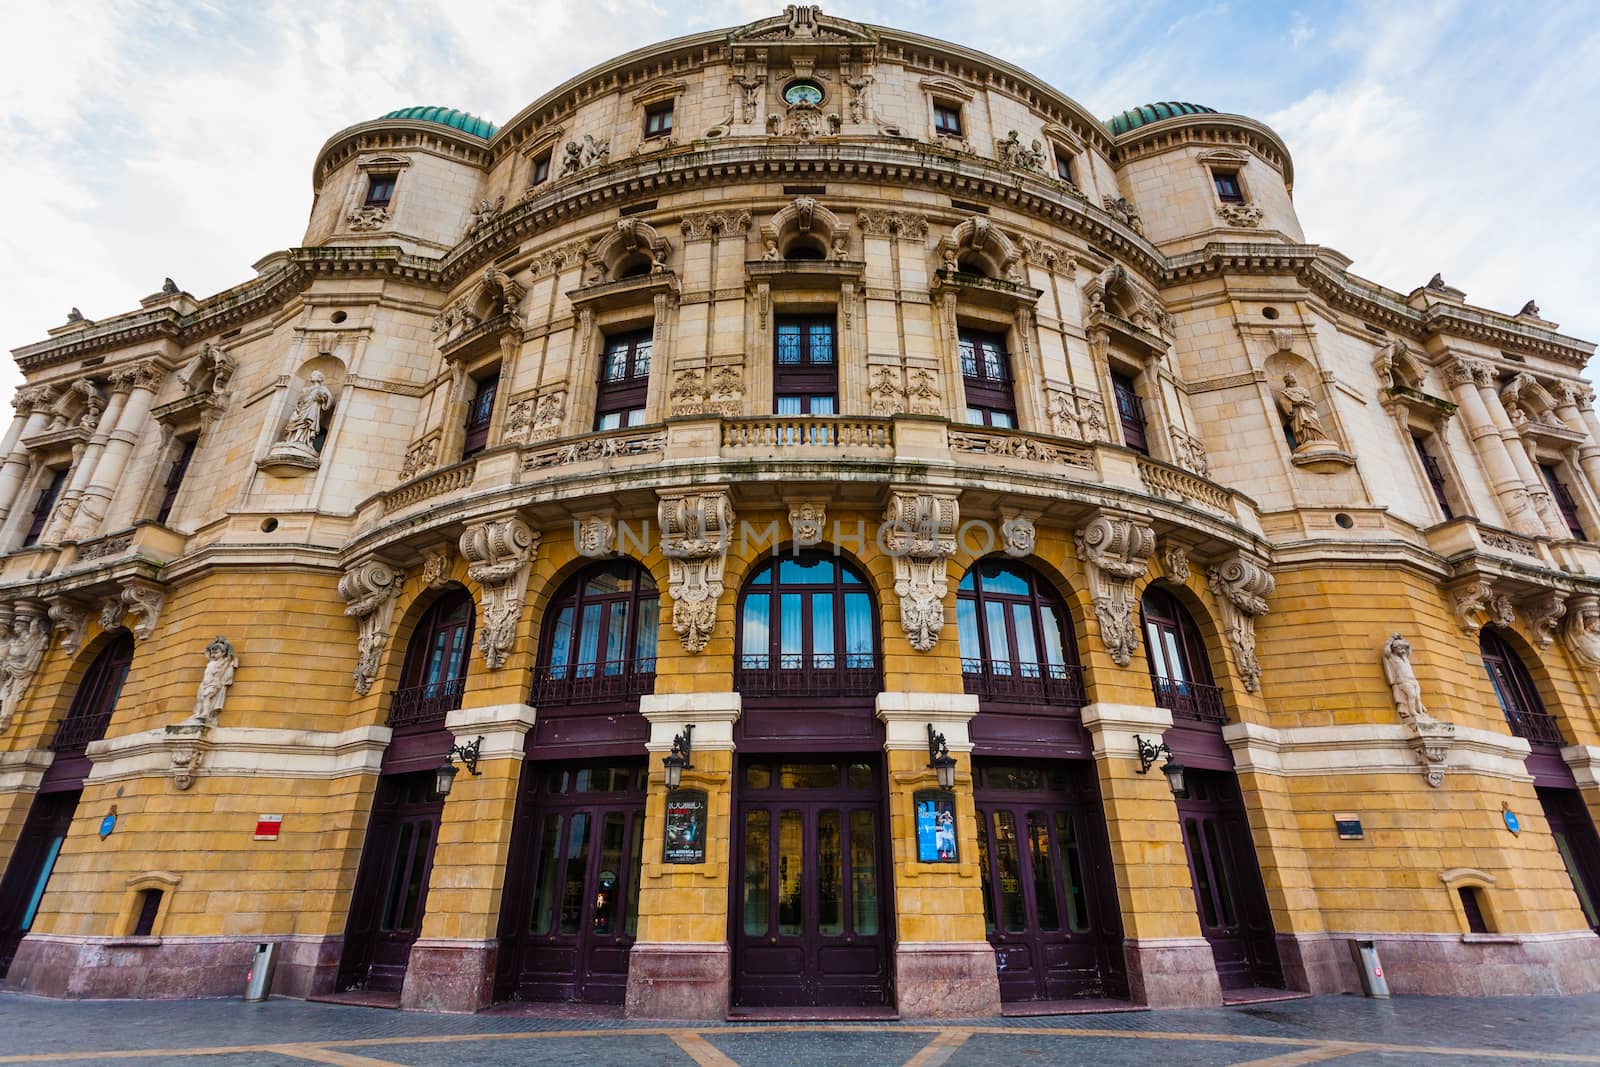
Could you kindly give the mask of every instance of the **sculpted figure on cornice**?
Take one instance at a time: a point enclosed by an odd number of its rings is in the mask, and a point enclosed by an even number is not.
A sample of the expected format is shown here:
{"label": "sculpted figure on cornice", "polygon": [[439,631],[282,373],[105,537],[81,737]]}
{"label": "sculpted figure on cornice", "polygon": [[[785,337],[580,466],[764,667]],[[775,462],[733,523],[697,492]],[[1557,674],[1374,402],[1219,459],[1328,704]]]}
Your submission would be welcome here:
{"label": "sculpted figure on cornice", "polygon": [[1045,157],[1041,141],[1037,139],[1032,141],[1031,147],[1024,147],[1017,130],[1009,130],[1008,136],[997,144],[996,158],[1003,166],[1018,170],[1043,172]]}
{"label": "sculpted figure on cornice", "polygon": [[51,628],[43,613],[34,605],[18,605],[13,616],[0,619],[0,731],[7,729],[40,667],[50,640]]}
{"label": "sculpted figure on cornice", "polygon": [[186,724],[200,726],[215,726],[240,663],[234,648],[224,636],[219,635],[205,648],[206,666],[199,685],[193,711]]}
{"label": "sculpted figure on cornice", "polygon": [[1139,212],[1131,202],[1124,197],[1113,197],[1105,194],[1102,198],[1102,204],[1105,210],[1120,220],[1137,234],[1142,235],[1142,222]]}
{"label": "sculpted figure on cornice", "polygon": [[468,234],[473,233],[489,224],[503,210],[505,199],[503,194],[492,199],[484,198],[475,203],[470,210],[470,219],[468,227]]}
{"label": "sculpted figure on cornice", "polygon": [[561,176],[566,177],[593,166],[603,165],[609,162],[610,141],[596,142],[591,134],[585,134],[581,145],[576,141],[567,141],[564,152]]}

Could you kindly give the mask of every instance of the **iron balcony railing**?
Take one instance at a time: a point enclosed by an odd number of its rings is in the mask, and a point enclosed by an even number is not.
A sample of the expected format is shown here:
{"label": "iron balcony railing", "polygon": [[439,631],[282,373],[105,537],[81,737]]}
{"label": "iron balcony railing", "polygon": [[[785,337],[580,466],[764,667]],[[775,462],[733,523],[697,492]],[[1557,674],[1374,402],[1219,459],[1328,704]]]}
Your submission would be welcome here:
{"label": "iron balcony railing", "polygon": [[460,708],[466,681],[464,677],[439,681],[397,690],[392,699],[387,724],[392,727],[407,726],[437,722],[442,722],[447,712]]}
{"label": "iron balcony railing", "polygon": [[965,692],[986,701],[1068,707],[1082,707],[1088,703],[1082,666],[1074,664],[1014,663],[977,658],[962,658],[962,667]]}
{"label": "iron balcony railing", "polygon": [[1507,711],[1506,718],[1514,735],[1525,739],[1532,743],[1544,743],[1562,745],[1566,743],[1555,718],[1545,711]]}
{"label": "iron balcony railing", "polygon": [[64,718],[60,723],[50,744],[51,750],[59,752],[83,749],[90,743],[103,737],[111,718],[111,713]]}
{"label": "iron balcony railing", "polygon": [[1204,723],[1224,724],[1227,720],[1221,689],[1215,685],[1157,677],[1152,677],[1152,686],[1157,706],[1171,710],[1175,718],[1181,718]]}
{"label": "iron balcony railing", "polygon": [[604,661],[592,663],[541,666],[535,670],[531,701],[536,708],[555,706],[637,701],[640,697],[654,692],[656,661],[652,659]]}
{"label": "iron balcony railing", "polygon": [[874,653],[857,653],[841,656],[834,654],[786,654],[777,656],[744,654],[740,657],[735,673],[735,689],[745,697],[847,697],[876,696],[881,690],[881,672]]}

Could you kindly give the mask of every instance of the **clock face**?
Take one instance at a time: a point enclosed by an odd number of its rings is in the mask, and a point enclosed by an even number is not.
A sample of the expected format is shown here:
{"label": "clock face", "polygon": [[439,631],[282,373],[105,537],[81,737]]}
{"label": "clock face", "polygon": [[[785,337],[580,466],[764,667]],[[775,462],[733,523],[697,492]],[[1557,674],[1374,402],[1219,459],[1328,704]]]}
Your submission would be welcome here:
{"label": "clock face", "polygon": [[789,105],[798,105],[805,104],[814,106],[820,104],[823,98],[823,93],[820,87],[810,82],[802,81],[791,84],[785,89],[784,98]]}

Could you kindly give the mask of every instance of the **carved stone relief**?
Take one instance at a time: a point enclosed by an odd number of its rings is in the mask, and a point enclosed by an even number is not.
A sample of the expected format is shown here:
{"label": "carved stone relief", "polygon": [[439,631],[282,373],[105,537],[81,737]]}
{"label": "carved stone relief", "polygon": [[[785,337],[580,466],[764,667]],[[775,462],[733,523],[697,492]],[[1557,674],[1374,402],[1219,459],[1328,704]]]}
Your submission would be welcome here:
{"label": "carved stone relief", "polygon": [[381,230],[391,222],[391,213],[386,207],[365,205],[352,210],[347,217],[348,228],[355,232],[373,232]]}
{"label": "carved stone relief", "polygon": [[586,558],[598,559],[614,556],[617,536],[616,524],[610,514],[587,516],[574,520],[574,538],[577,552]]}
{"label": "carved stone relief", "polygon": [[540,539],[518,516],[511,515],[485,521],[468,527],[459,538],[459,551],[468,564],[468,577],[483,589],[478,643],[488,669],[497,670],[503,666],[514,641],[532,562],[536,558]]}
{"label": "carved stone relief", "polygon": [[454,556],[449,545],[437,545],[423,551],[423,561],[420,578],[429,590],[437,590],[442,588],[449,582],[449,575]]}
{"label": "carved stone relief", "polygon": [[1567,594],[1557,590],[1550,590],[1523,604],[1523,610],[1540,649],[1548,649],[1560,631],[1562,621],[1568,610]]}
{"label": "carved stone relief", "polygon": [[155,630],[166,595],[162,586],[151,580],[134,577],[123,579],[122,587],[105,601],[99,619],[102,628],[109,630],[120,625],[124,616],[130,614],[137,618],[132,630],[137,640],[147,639]]}
{"label": "carved stone relief", "polygon": [[794,545],[801,548],[813,547],[823,541],[826,525],[826,510],[825,503],[821,501],[803,501],[791,505],[788,515]]}
{"label": "carved stone relief", "polygon": [[885,539],[894,564],[902,628],[915,651],[928,652],[936,645],[944,624],[944,600],[948,590],[947,560],[955,553],[959,511],[955,494],[897,490],[893,491],[885,516]]}
{"label": "carved stone relief", "polygon": [[1056,389],[1046,391],[1047,413],[1051,421],[1051,433],[1057,436],[1087,441],[1108,441],[1108,432],[1103,403],[1100,399],[1082,392]]}
{"label": "carved stone relief", "polygon": [[1166,575],[1174,582],[1183,583],[1187,582],[1191,576],[1191,567],[1184,547],[1178,544],[1168,543],[1164,548],[1161,555]]}
{"label": "carved stone relief", "polygon": [[66,598],[54,598],[49,602],[47,613],[54,630],[61,635],[60,647],[65,656],[75,656],[81,648],[90,619],[89,609],[80,603]]}
{"label": "carved stone relief", "polygon": [[686,239],[701,239],[723,235],[738,235],[746,233],[752,224],[752,214],[746,210],[728,210],[724,211],[697,212],[685,215],[679,224]]}
{"label": "carved stone relief", "polygon": [[1226,203],[1220,205],[1217,210],[1220,217],[1230,226],[1241,228],[1254,228],[1258,227],[1263,217],[1263,211],[1258,205]]}
{"label": "carved stone relief", "polygon": [[1009,556],[1020,558],[1032,555],[1036,546],[1037,533],[1033,519],[1028,516],[1014,512],[1003,512],[1000,528],[1000,538],[1003,551]]}
{"label": "carved stone relief", "polygon": [[1508,596],[1498,593],[1488,581],[1479,580],[1451,591],[1451,606],[1463,630],[1470,635],[1476,636],[1485,624],[1509,628],[1515,621],[1515,610]]}
{"label": "carved stone relief", "polygon": [[210,727],[215,725],[240,664],[239,658],[230,642],[219,634],[205,649],[206,665],[197,691],[193,711],[185,724]]}
{"label": "carved stone relief", "polygon": [[1264,565],[1238,553],[1206,570],[1208,586],[1219,600],[1223,616],[1224,628],[1235,656],[1235,661],[1245,688],[1252,693],[1259,692],[1261,669],[1256,655],[1255,618],[1267,612],[1266,600],[1275,589],[1275,581]]}
{"label": "carved stone relief", "polygon": [[898,237],[913,240],[926,240],[929,230],[926,217],[918,213],[906,211],[863,208],[856,213],[856,221],[864,235],[878,237]]}
{"label": "carved stone relief", "polygon": [[715,625],[716,610],[723,591],[723,575],[734,515],[727,489],[711,489],[663,493],[658,504],[658,519],[661,529],[663,554],[669,559],[669,594],[673,601],[672,624],[686,652],[697,653],[704,650]]}
{"label": "carved stone relief", "polygon": [[1135,583],[1146,574],[1148,559],[1155,550],[1155,535],[1152,528],[1132,518],[1101,511],[1075,537],[1078,556],[1088,575],[1091,598],[1099,625],[1102,643],[1118,666],[1128,666],[1139,639],[1138,614],[1134,594]]}
{"label": "carved stone relief", "polygon": [[338,588],[339,594],[346,602],[345,614],[358,621],[359,633],[356,662],[352,674],[355,693],[367,696],[376,679],[382,655],[390,633],[395,602],[404,583],[404,572],[380,559],[369,559],[354,566],[341,577]]}
{"label": "carved stone relief", "polygon": [[0,731],[7,729],[40,667],[51,638],[51,626],[42,609],[30,602],[16,605],[14,612],[0,619],[0,687]]}
{"label": "carved stone relief", "polygon": [[901,381],[901,372],[897,367],[880,366],[871,370],[872,378],[869,392],[872,415],[880,417],[888,417],[905,411],[905,396]]}
{"label": "carved stone relief", "polygon": [[1579,663],[1592,670],[1600,670],[1600,597],[1592,594],[1574,595],[1567,605],[1565,616],[1564,643],[1568,650]]}
{"label": "carved stone relief", "polygon": [[434,435],[412,445],[407,451],[398,479],[403,482],[415,477],[433,468],[437,461],[437,447],[439,443],[439,435]]}

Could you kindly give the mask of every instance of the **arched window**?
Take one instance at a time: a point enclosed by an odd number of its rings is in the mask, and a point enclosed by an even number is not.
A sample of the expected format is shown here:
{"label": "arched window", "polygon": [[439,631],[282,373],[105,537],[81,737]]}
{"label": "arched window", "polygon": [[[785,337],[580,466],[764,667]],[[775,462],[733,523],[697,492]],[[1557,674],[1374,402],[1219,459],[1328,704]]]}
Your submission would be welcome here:
{"label": "arched window", "polygon": [[736,688],[745,696],[874,696],[880,689],[876,621],[872,595],[862,577],[838,560],[821,552],[805,552],[796,556],[776,558],[757,566],[745,584],[740,596]]}
{"label": "arched window", "polygon": [[1018,563],[997,559],[977,561],[967,572],[958,586],[957,614],[963,676],[967,692],[992,701],[1080,707],[1087,703],[1074,639],[1062,603],[1036,572]]}
{"label": "arched window", "polygon": [[1480,652],[1486,669],[1505,717],[1514,735],[1536,743],[1563,744],[1564,740],[1556,722],[1543,706],[1530,675],[1518,655],[1501,636],[1486,627],[1480,633]]}
{"label": "arched window", "polygon": [[57,752],[80,752],[90,743],[104,737],[131,665],[135,643],[130,633],[124,631],[96,656],[79,684],[67,714],[58,727],[50,747]]}
{"label": "arched window", "polygon": [[546,614],[532,699],[536,707],[554,704],[588,704],[635,699],[654,690],[659,616],[659,597],[656,584],[647,570],[634,560],[622,559],[594,564],[570,579],[559,591]]}
{"label": "arched window", "polygon": [[460,708],[465,685],[475,618],[475,606],[469,592],[457,586],[445,592],[425,613],[412,633],[402,669],[401,687],[397,690],[392,701],[388,724],[395,727],[441,722],[448,711]]}
{"label": "arched window", "polygon": [[1157,705],[1171,710],[1175,717],[1219,725],[1227,720],[1220,688],[1214,685],[1203,639],[1193,618],[1172,593],[1158,587],[1146,589],[1141,604],[1141,614],[1153,691]]}

